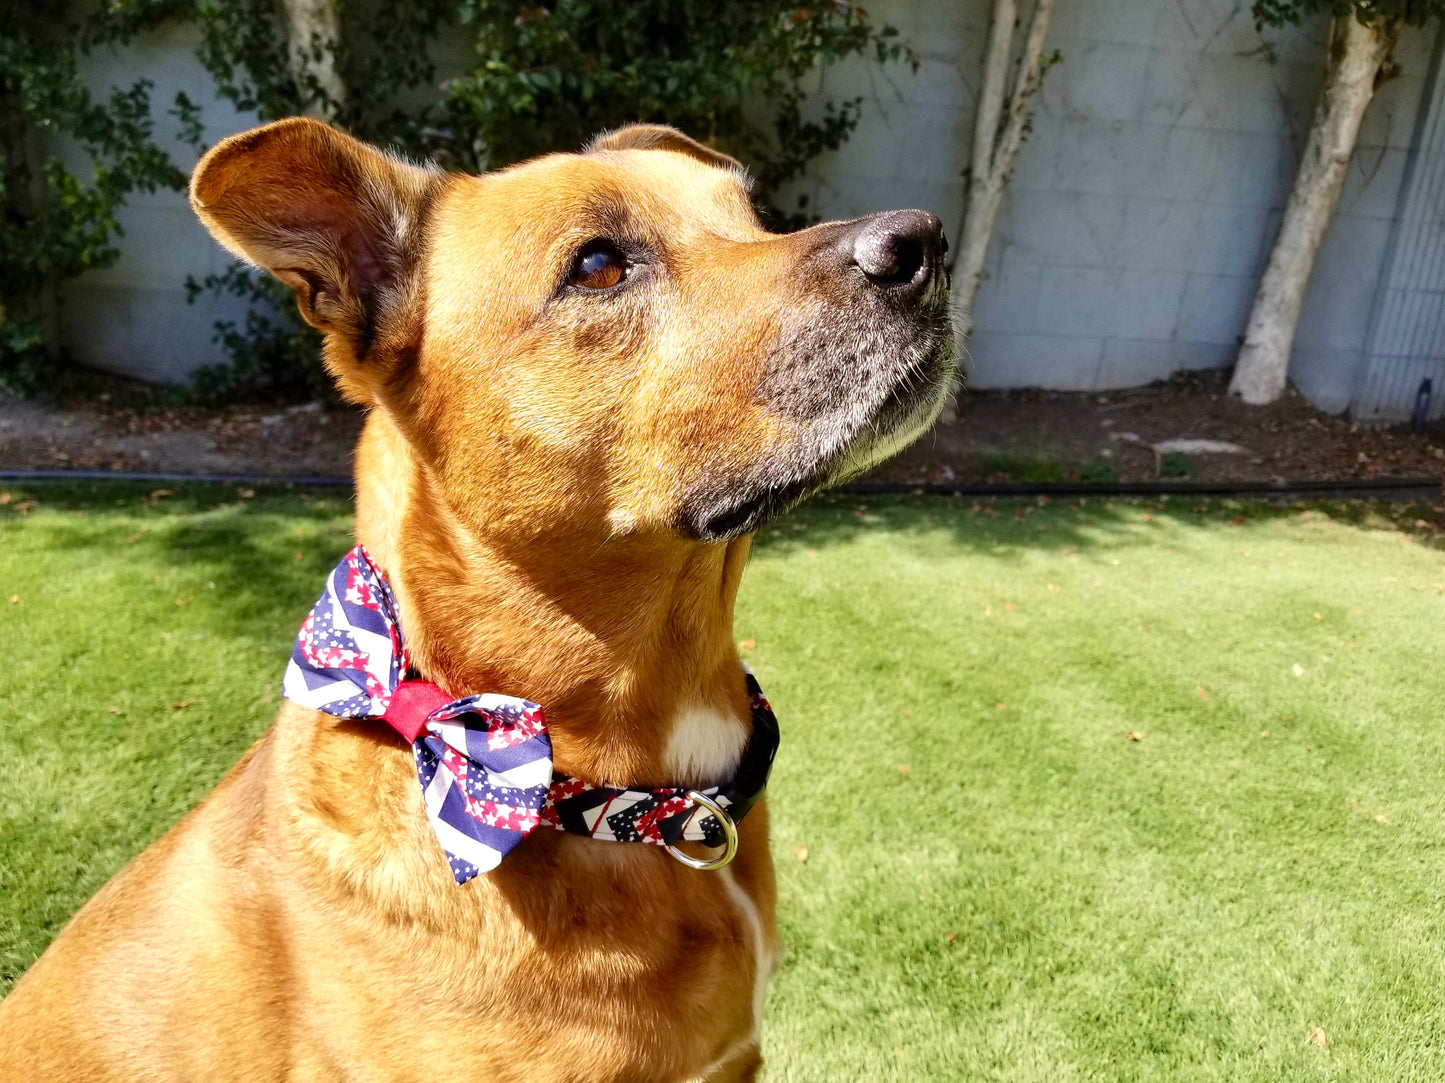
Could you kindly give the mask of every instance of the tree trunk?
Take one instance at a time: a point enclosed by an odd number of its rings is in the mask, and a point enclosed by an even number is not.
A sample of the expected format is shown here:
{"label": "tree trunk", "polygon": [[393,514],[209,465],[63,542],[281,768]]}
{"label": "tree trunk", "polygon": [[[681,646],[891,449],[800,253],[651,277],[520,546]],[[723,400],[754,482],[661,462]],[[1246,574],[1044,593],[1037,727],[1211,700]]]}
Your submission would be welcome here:
{"label": "tree trunk", "polygon": [[953,270],[955,297],[963,312],[971,314],[981,279],[989,242],[1016,154],[1022,141],[1030,100],[1040,84],[1042,50],[1055,0],[1036,0],[1010,92],[1005,94],[1017,18],[1016,0],[994,0],[983,75],[977,108],[962,231]]}
{"label": "tree trunk", "polygon": [[1391,53],[1401,27],[1397,20],[1377,19],[1367,27],[1351,15],[1336,17],[1331,26],[1327,73],[1278,236],[1257,292],[1229,390],[1255,406],[1273,402],[1284,392],[1291,349],[1306,288],[1316,255],[1338,200],[1366,108],[1371,100],[1379,72]]}
{"label": "tree trunk", "polygon": [[345,101],[345,88],[337,66],[340,41],[340,22],[337,0],[283,0],[288,29],[290,69],[307,114],[325,120],[334,119]]}

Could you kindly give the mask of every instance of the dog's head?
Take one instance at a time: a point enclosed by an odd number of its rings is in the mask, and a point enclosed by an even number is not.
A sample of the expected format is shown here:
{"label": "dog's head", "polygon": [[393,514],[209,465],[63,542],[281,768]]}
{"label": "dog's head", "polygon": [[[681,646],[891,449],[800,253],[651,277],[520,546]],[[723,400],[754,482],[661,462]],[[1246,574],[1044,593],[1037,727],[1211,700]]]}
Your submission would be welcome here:
{"label": "dog's head", "polygon": [[439,483],[451,507],[467,523],[594,523],[613,534],[663,531],[709,541],[745,534],[812,492],[872,466],[913,439],[936,417],[955,370],[954,349],[938,219],[922,211],[897,211],[776,236],[763,230],[750,202],[746,174],[736,162],[665,127],[634,126],[600,136],[581,153],[548,156],[487,176],[447,175],[403,162],[316,122],[296,118],[244,133],[220,143],[199,164],[192,184],[192,205],[221,243],[295,288],[303,318],[326,333],[326,363],[347,396],[386,412]]}

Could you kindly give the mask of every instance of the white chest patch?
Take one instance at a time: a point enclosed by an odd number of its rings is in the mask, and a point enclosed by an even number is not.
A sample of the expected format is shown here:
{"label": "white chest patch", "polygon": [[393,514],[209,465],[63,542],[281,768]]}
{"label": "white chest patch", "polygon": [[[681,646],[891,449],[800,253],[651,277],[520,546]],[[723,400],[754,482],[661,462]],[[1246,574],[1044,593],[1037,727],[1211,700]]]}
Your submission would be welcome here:
{"label": "white chest patch", "polygon": [[679,783],[702,787],[724,783],[732,777],[741,761],[747,738],[743,723],[710,707],[697,705],[678,710],[663,755],[663,765],[669,777]]}

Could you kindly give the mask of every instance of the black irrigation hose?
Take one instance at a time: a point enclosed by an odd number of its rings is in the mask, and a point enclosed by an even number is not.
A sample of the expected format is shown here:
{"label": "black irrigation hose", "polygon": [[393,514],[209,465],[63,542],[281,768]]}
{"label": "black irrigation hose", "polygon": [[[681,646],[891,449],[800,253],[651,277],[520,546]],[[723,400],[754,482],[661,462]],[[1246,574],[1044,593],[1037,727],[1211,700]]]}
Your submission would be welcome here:
{"label": "black irrigation hose", "polygon": [[27,481],[45,482],[58,481],[113,481],[159,483],[194,483],[252,485],[283,485],[317,487],[350,487],[352,478],[344,476],[281,476],[246,474],[194,474],[163,472],[135,472],[88,470],[0,470],[0,481],[16,482]]}
{"label": "black irrigation hose", "polygon": [[[1169,495],[1287,499],[1374,499],[1378,500],[1436,502],[1442,500],[1442,478],[1417,476],[1343,480],[1306,480],[1267,482],[1219,482],[1164,480],[1148,482],[1081,483],[994,483],[856,482],[841,486],[837,491],[851,495],[925,494],[984,497],[1149,497]],[[0,482],[117,481],[156,483],[200,483],[246,485],[284,485],[314,487],[350,487],[352,478],[340,476],[278,476],[247,474],[199,474],[73,470],[0,470]]]}
{"label": "black irrigation hose", "polygon": [[1442,500],[1442,478],[1417,476],[1362,479],[1249,482],[1169,481],[1094,483],[969,483],[856,482],[840,487],[840,492],[861,495],[909,493],[987,497],[1108,497],[1125,496],[1148,497],[1171,495],[1289,499],[1365,499],[1433,502]]}

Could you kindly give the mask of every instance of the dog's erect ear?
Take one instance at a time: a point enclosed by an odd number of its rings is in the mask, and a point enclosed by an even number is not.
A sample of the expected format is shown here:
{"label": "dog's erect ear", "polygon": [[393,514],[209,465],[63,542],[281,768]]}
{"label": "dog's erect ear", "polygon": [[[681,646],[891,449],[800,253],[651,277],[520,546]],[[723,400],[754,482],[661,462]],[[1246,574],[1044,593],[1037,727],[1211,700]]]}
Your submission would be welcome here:
{"label": "dog's erect ear", "polygon": [[348,383],[347,361],[364,362],[407,301],[427,203],[442,180],[441,174],[402,162],[314,120],[293,117],[224,139],[203,157],[193,175],[190,196],[193,207],[210,232],[231,251],[266,270],[296,290],[302,317],[327,334],[327,362],[344,384]]}
{"label": "dog's erect ear", "polygon": [[634,149],[641,150],[666,150],[684,154],[715,167],[743,172],[743,166],[736,159],[696,141],[671,126],[650,124],[633,124],[599,134],[584,148],[585,152]]}

